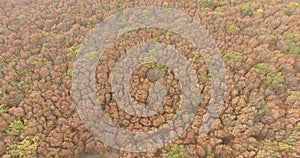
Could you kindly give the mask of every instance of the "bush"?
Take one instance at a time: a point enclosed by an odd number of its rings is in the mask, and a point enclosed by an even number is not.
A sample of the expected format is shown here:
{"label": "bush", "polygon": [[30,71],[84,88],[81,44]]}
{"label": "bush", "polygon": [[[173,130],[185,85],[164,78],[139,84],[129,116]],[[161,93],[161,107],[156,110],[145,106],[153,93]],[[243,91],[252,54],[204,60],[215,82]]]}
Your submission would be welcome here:
{"label": "bush", "polygon": [[262,81],[263,79],[266,88],[269,88],[275,90],[283,90],[287,87],[286,86],[284,83],[285,78],[281,72],[277,72],[279,73],[269,73],[265,76],[262,76]]}
{"label": "bush", "polygon": [[267,72],[270,72],[271,70],[271,69],[268,64],[269,63],[259,63],[255,65],[254,68],[263,70]]}
{"label": "bush", "polygon": [[170,150],[166,153],[166,157],[169,158],[187,158],[186,150],[185,149],[184,145],[180,145],[174,144],[173,146],[172,144]]}
{"label": "bush", "polygon": [[239,52],[229,51],[223,56],[223,59],[226,61],[232,60],[235,61],[242,61],[243,59],[243,54]]}
{"label": "bush", "polygon": [[229,25],[228,29],[229,31],[238,32],[240,31],[240,28],[238,26],[231,24],[233,25]]}
{"label": "bush", "polygon": [[80,47],[80,45],[79,44],[75,44],[69,48],[68,47],[68,51],[67,56],[72,57],[77,57],[75,56],[79,53]]}
{"label": "bush", "polygon": [[219,6],[225,5],[224,4],[224,2],[223,1],[219,1],[216,3],[212,0],[197,0],[198,5],[200,5],[200,7],[214,9],[218,7]]}
{"label": "bush", "polygon": [[273,143],[276,147],[277,146],[278,149],[280,150],[287,151],[291,151],[295,150],[295,147],[291,145],[287,144],[283,142],[274,141]]}
{"label": "bush", "polygon": [[239,6],[241,15],[244,16],[251,16],[253,11],[252,7],[251,9],[249,5],[245,4],[240,4]]}
{"label": "bush", "polygon": [[288,8],[284,7],[280,9],[285,15],[290,16],[292,13],[292,11]]}
{"label": "bush", "polygon": [[299,121],[295,127],[296,130],[300,130],[300,123]]}
{"label": "bush", "polygon": [[25,130],[29,121],[30,120],[25,120],[22,122],[20,118],[18,118],[14,120],[15,121],[11,123],[6,131],[8,133],[6,134],[13,135],[17,136],[21,134],[23,130]]}
{"label": "bush", "polygon": [[7,112],[7,108],[5,104],[0,104],[0,115],[3,113]]}
{"label": "bush", "polygon": [[12,144],[8,146],[7,150],[9,155],[13,156],[14,157],[18,157],[25,158],[32,157],[35,153],[39,144],[40,138],[36,136],[26,136],[21,142]]}
{"label": "bush", "polygon": [[298,33],[289,33],[285,38],[286,41],[289,46],[288,50],[286,50],[286,53],[298,55],[296,56],[300,57],[300,46],[296,44],[300,41],[300,34]]}
{"label": "bush", "polygon": [[300,3],[295,2],[291,2],[288,4],[296,8],[300,8]]}

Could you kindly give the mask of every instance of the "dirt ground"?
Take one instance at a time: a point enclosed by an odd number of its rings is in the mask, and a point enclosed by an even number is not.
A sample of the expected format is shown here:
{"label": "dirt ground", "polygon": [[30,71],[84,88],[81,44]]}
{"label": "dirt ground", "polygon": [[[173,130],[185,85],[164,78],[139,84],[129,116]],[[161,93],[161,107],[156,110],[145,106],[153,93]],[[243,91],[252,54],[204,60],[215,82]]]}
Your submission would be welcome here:
{"label": "dirt ground", "polygon": [[[3,0],[0,4],[0,101],[0,157],[91,157],[167,157],[171,158],[182,157],[214,157],[218,158],[237,157],[300,157],[300,1],[260,0],[253,1],[239,0],[222,1],[212,0],[151,0],[147,1],[125,0],[102,0],[70,1],[42,0],[33,1],[27,0]],[[149,131],[161,126],[169,121],[175,116],[181,93],[178,79],[172,71],[164,66],[155,64],[143,65],[136,69],[132,76],[129,94],[140,104],[149,102],[148,91],[152,83],[168,84],[166,100],[163,110],[153,116],[141,118],[129,114],[119,108],[112,96],[109,82],[110,74],[122,52],[146,41],[158,41],[173,46],[191,62],[197,73],[201,92],[201,104],[190,127],[177,139],[171,144],[154,151],[134,153],[114,149],[97,140],[89,131],[79,116],[72,98],[71,88],[74,62],[82,41],[94,26],[110,15],[126,9],[140,6],[161,6],[175,9],[192,17],[210,33],[221,53],[226,66],[226,89],[224,109],[211,130],[202,137],[198,137],[199,128],[206,113],[211,91],[211,75],[201,55],[197,54],[196,48],[187,40],[175,33],[155,28],[134,30],[124,34],[112,42],[102,57],[97,69],[97,96],[105,113],[111,120],[125,129],[135,131]]]}

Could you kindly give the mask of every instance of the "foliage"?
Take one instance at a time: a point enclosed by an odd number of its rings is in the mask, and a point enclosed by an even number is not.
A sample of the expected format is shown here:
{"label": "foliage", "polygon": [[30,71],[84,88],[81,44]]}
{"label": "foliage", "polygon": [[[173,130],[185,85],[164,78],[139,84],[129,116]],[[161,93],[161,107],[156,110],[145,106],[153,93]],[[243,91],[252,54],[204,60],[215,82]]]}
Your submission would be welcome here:
{"label": "foliage", "polygon": [[268,122],[267,117],[271,115],[271,109],[266,104],[264,100],[258,99],[256,98],[251,100],[252,104],[256,107],[257,111],[256,116],[255,114],[254,122],[260,122],[264,124]]}
{"label": "foliage", "polygon": [[193,51],[192,53],[193,55],[196,59],[201,57],[201,53],[198,51]]}
{"label": "foliage", "polygon": [[171,31],[167,31],[165,34],[165,38],[168,40],[173,34],[173,32]]}
{"label": "foliage", "polygon": [[117,3],[115,4],[116,8],[117,8],[121,10],[125,10],[126,9],[126,5],[123,3]]}
{"label": "foliage", "polygon": [[255,118],[255,121],[262,122],[266,121],[264,120],[264,116],[268,114],[270,112],[270,108],[268,106],[264,105],[256,107],[258,108],[258,110],[257,114]]}
{"label": "foliage", "polygon": [[92,61],[93,63],[98,55],[98,53],[99,52],[93,51],[91,52],[90,52],[84,55],[84,63],[88,64],[92,64]]}
{"label": "foliage", "polygon": [[205,153],[205,156],[214,156],[216,155],[212,152],[208,151],[208,149],[206,148],[203,149]]}
{"label": "foliage", "polygon": [[26,119],[23,121],[20,120],[22,119],[18,118],[14,120],[9,126],[7,130],[6,129],[7,134],[12,135],[13,135],[17,136],[21,134],[23,130],[25,130],[27,127],[28,122],[29,124],[29,120],[26,120]]}
{"label": "foliage", "polygon": [[19,83],[20,82],[15,81],[11,81],[10,84],[15,87],[18,87]]}
{"label": "foliage", "polygon": [[279,38],[276,36],[272,34],[269,35],[272,41],[274,42],[278,42]]}
{"label": "foliage", "polygon": [[19,27],[15,25],[8,25],[6,28],[11,31],[15,32],[19,30]]}
{"label": "foliage", "polygon": [[68,76],[72,77],[73,73],[73,70],[68,70],[66,74]]}
{"label": "foliage", "polygon": [[10,56],[10,57],[5,60],[9,62],[14,61],[15,62],[21,59],[21,56],[19,55],[14,55]]}
{"label": "foliage", "polygon": [[231,114],[224,114],[222,118],[222,119],[225,123],[225,125],[226,125],[236,119],[236,116],[235,116]]}
{"label": "foliage", "polygon": [[223,1],[219,1],[216,3],[212,0],[197,0],[198,5],[200,5],[200,7],[214,9],[218,7],[219,6],[225,5],[224,4],[224,2]]}
{"label": "foliage", "polygon": [[238,32],[240,31],[240,28],[237,26],[233,24],[232,24],[230,25],[229,25],[228,29],[229,31]]}
{"label": "foliage", "polygon": [[293,13],[292,12],[289,8],[285,7],[283,7],[280,9],[285,15],[289,16]]}
{"label": "foliage", "polygon": [[300,99],[300,91],[294,91],[290,89],[288,89],[287,92],[288,94],[297,98]]}
{"label": "foliage", "polygon": [[252,7],[251,9],[249,5],[245,4],[240,4],[239,6],[241,15],[244,16],[251,16],[253,11]]}
{"label": "foliage", "polygon": [[300,130],[300,123],[299,121],[295,127],[296,130]]}
{"label": "foliage", "polygon": [[50,64],[52,64],[50,63],[52,62],[47,59],[43,57],[36,57],[34,61],[33,62],[34,65],[39,63]]}
{"label": "foliage", "polygon": [[74,57],[79,53],[80,45],[76,43],[77,44],[72,45],[69,49],[68,47],[68,51],[67,56],[70,57]]}
{"label": "foliage", "polygon": [[271,154],[272,157],[280,157],[280,153],[278,151],[274,151],[274,150],[271,146],[267,145],[264,145],[263,147],[263,151],[264,150],[270,154]]}
{"label": "foliage", "polygon": [[205,76],[200,75],[196,78],[198,78],[198,81],[202,84],[208,83],[206,82],[210,79],[209,78]]}
{"label": "foliage", "polygon": [[271,69],[268,64],[269,63],[259,63],[255,65],[254,68],[263,70],[267,72],[270,72],[271,70]]}
{"label": "foliage", "polygon": [[152,62],[148,62],[142,65],[143,66],[149,69],[151,68],[160,70],[164,73],[166,73],[168,69],[168,67],[160,63]]}
{"label": "foliage", "polygon": [[70,68],[67,72],[62,75],[62,79],[63,78],[67,76],[71,77],[76,76],[78,75],[78,71],[75,70],[75,71],[71,69]]}
{"label": "foliage", "polygon": [[214,4],[213,0],[197,0],[197,2],[201,7],[205,7],[212,8],[212,9],[215,8],[215,2]]}
{"label": "foliage", "polygon": [[172,144],[170,150],[166,153],[166,157],[169,158],[187,158],[186,150],[185,149],[184,145],[180,145],[174,144],[173,146]]}
{"label": "foliage", "polygon": [[0,104],[0,115],[3,113],[7,112],[8,109],[7,108],[5,104]]}
{"label": "foliage", "polygon": [[283,142],[274,141],[273,143],[279,150],[290,151],[295,150],[295,147],[291,145],[287,144]]}
{"label": "foliage", "polygon": [[282,90],[286,88],[286,85],[284,83],[285,78],[281,72],[277,72],[279,73],[269,73],[265,76],[262,76],[261,78],[264,82],[264,84],[266,88],[270,88],[276,90]]}
{"label": "foliage", "polygon": [[300,57],[300,46],[296,44],[300,41],[300,34],[298,33],[289,33],[285,38],[285,39],[289,46],[289,50],[288,48],[287,53],[299,55],[297,56]]}
{"label": "foliage", "polygon": [[31,84],[30,86],[29,84],[24,82],[25,81],[12,81],[10,84],[15,87],[17,87],[23,89],[26,93],[30,93],[32,90]]}
{"label": "foliage", "polygon": [[300,46],[295,45],[291,45],[289,48],[287,53],[291,54],[295,54],[299,56],[300,54]]}
{"label": "foliage", "polygon": [[223,56],[223,59],[226,61],[232,60],[235,61],[242,61],[243,59],[243,54],[239,52],[229,51]]}
{"label": "foliage", "polygon": [[260,150],[256,147],[251,145],[248,145],[247,150],[257,152]]}
{"label": "foliage", "polygon": [[262,3],[266,4],[270,2],[272,0],[261,0]]}
{"label": "foliage", "polygon": [[300,8],[300,3],[296,2],[291,2],[288,4],[297,8]]}
{"label": "foliage", "polygon": [[17,157],[26,158],[30,157],[35,154],[36,151],[39,144],[40,138],[36,136],[26,136],[21,142],[12,144],[7,147],[8,153],[10,155],[14,157]]}
{"label": "foliage", "polygon": [[101,3],[97,3],[93,5],[92,8],[96,9],[100,9],[102,7]]}
{"label": "foliage", "polygon": [[25,77],[30,71],[28,68],[24,68],[24,69],[19,72],[21,73],[19,73],[21,77]]}
{"label": "foliage", "polygon": [[256,10],[256,12],[261,13],[263,13],[265,11],[261,8],[260,8]]}
{"label": "foliage", "polygon": [[300,41],[300,33],[290,33],[285,37],[287,38],[285,38],[287,42],[291,44],[295,44]]}
{"label": "foliage", "polygon": [[22,14],[18,16],[18,20],[21,20],[25,18],[25,15]]}

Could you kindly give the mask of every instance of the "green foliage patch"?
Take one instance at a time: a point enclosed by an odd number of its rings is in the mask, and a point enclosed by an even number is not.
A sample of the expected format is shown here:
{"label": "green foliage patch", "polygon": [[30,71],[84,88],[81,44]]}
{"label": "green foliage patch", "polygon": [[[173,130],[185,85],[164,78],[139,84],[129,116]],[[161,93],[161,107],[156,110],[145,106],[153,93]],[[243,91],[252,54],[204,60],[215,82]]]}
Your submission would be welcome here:
{"label": "green foliage patch", "polygon": [[294,44],[300,41],[300,34],[298,33],[289,33],[286,37],[286,41],[291,44]]}
{"label": "green foliage patch", "polygon": [[295,127],[296,130],[300,130],[300,123],[299,121]]}
{"label": "green foliage patch", "polygon": [[67,56],[70,57],[77,57],[75,56],[79,53],[80,45],[76,43],[77,44],[72,45],[69,49],[68,47],[68,51]]}
{"label": "green foliage patch", "polygon": [[240,31],[240,28],[237,26],[233,24],[232,24],[228,26],[228,29],[229,31],[238,32]]}
{"label": "green foliage patch", "polygon": [[295,147],[286,143],[282,142],[274,141],[273,144],[280,150],[287,151],[291,151],[295,150]]}
{"label": "green foliage patch", "polygon": [[32,157],[35,153],[39,144],[40,138],[36,136],[26,136],[21,142],[15,143],[8,146],[7,149],[9,155],[15,157],[25,158]]}
{"label": "green foliage patch", "polygon": [[264,86],[267,88],[269,88],[275,90],[283,90],[287,87],[286,86],[284,83],[285,78],[281,72],[276,73],[272,73],[272,72],[264,76],[261,76],[261,78],[264,82]]}
{"label": "green foliage patch", "polygon": [[225,4],[224,3],[223,1],[214,2],[213,0],[197,0],[197,2],[200,7],[214,9]]}
{"label": "green foliage patch", "polygon": [[300,3],[296,2],[291,2],[288,4],[296,8],[300,8]]}
{"label": "green foliage patch", "polygon": [[240,4],[239,6],[240,10],[240,14],[243,16],[251,16],[253,12],[253,10],[249,5],[245,4]]}
{"label": "green foliage patch", "polygon": [[259,63],[255,65],[254,68],[266,71],[266,72],[270,72],[271,70],[270,65],[269,67],[268,63]]}
{"label": "green foliage patch", "polygon": [[286,53],[293,54],[297,55],[297,57],[300,57],[300,46],[297,44],[300,40],[300,34],[298,33],[289,33],[285,38],[285,40],[289,46],[288,50],[286,50]]}
{"label": "green foliage patch", "polygon": [[223,59],[226,61],[232,60],[235,61],[242,61],[243,59],[243,54],[239,52],[229,51],[223,56]]}
{"label": "green foliage patch", "polygon": [[186,150],[185,149],[184,145],[180,145],[174,144],[173,146],[172,144],[170,150],[166,153],[166,157],[169,158],[187,158]]}
{"label": "green foliage patch", "polygon": [[7,130],[6,129],[7,134],[17,136],[21,134],[23,130],[25,130],[27,128],[27,124],[31,121],[25,119],[23,122],[20,118],[18,118],[14,120],[9,126]]}
{"label": "green foliage patch", "polygon": [[293,13],[292,12],[289,8],[285,7],[283,7],[280,9],[285,15],[289,16]]}
{"label": "green foliage patch", "polygon": [[210,156],[214,157],[216,155],[214,153],[210,151],[206,148],[203,148],[204,152],[205,152],[205,156]]}
{"label": "green foliage patch", "polygon": [[3,113],[7,112],[8,109],[6,105],[4,104],[0,104],[0,115]]}

